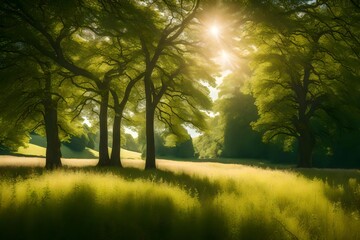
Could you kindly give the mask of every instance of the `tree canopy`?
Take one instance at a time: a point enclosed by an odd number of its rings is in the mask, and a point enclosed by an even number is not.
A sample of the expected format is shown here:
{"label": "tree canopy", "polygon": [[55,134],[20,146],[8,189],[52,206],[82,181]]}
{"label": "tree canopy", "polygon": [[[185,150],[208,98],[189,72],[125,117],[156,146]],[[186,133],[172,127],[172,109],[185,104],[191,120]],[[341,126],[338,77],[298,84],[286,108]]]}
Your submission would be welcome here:
{"label": "tree canopy", "polygon": [[[358,140],[360,111],[360,71],[359,67],[360,57],[360,9],[355,1],[342,2],[329,0],[307,1],[280,0],[223,2],[219,1],[130,1],[108,0],[72,1],[43,1],[3,0],[0,5],[0,83],[1,87],[0,146],[11,149],[27,143],[30,133],[34,131],[47,137],[47,161],[50,168],[61,165],[60,141],[71,138],[75,141],[84,137],[81,122],[84,117],[90,120],[94,134],[99,133],[99,151],[99,166],[121,166],[120,146],[127,145],[136,150],[134,140],[123,132],[129,127],[140,134],[138,141],[144,143],[147,169],[156,168],[156,153],[163,147],[173,147],[171,154],[177,151],[193,152],[189,128],[204,134],[193,141],[195,150],[200,157],[268,158],[275,149],[266,143],[278,144],[286,151],[298,153],[298,167],[312,167],[314,155],[327,159],[338,155]],[[216,100],[210,93],[213,88],[220,92]],[[336,139],[344,139],[346,146]],[[108,149],[109,143],[112,148],[111,156]]]}

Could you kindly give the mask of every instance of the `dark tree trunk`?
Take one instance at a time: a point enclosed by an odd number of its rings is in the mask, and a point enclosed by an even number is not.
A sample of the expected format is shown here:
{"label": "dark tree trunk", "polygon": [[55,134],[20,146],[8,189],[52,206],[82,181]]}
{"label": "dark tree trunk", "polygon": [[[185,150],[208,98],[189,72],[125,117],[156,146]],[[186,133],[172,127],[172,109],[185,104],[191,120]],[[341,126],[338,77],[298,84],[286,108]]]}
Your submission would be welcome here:
{"label": "dark tree trunk", "polygon": [[155,149],[155,143],[154,124],[154,119],[155,109],[151,106],[147,106],[146,111],[146,160],[145,169],[154,169],[156,168]]}
{"label": "dark tree trunk", "polygon": [[145,169],[156,169],[155,148],[155,144],[154,123],[155,107],[153,102],[153,98],[151,88],[151,73],[148,73],[144,78],[145,89],[146,99],[146,156]]}
{"label": "dark tree trunk", "polygon": [[123,97],[121,102],[120,103],[118,95],[115,90],[110,89],[110,91],[113,97],[114,102],[115,114],[113,126],[113,141],[111,157],[111,165],[114,166],[122,167],[121,160],[121,124],[124,110],[127,103],[129,99],[131,91],[136,82],[140,80],[143,76],[143,74],[140,74],[135,78],[130,81],[127,86]]}
{"label": "dark tree trunk", "polygon": [[108,111],[109,91],[107,90],[103,90],[101,96],[100,112],[99,119],[100,130],[99,151],[99,159],[98,166],[109,166],[110,164],[109,152],[108,147],[108,122],[107,124]]}
{"label": "dark tree trunk", "polygon": [[120,154],[121,148],[121,122],[122,118],[120,114],[116,111],[114,119],[113,128],[113,140],[111,156],[111,165],[113,166],[122,167]]}
{"label": "dark tree trunk", "polygon": [[307,127],[305,130],[301,132],[298,141],[299,160],[298,167],[305,168],[311,168],[312,166],[312,157],[315,145],[315,139],[313,135],[310,130]]}
{"label": "dark tree trunk", "polygon": [[46,155],[46,168],[49,169],[53,169],[62,166],[61,161],[61,152],[60,147],[61,145],[58,134],[57,112],[57,109],[50,106],[45,106],[45,120],[46,138],[47,142]]}
{"label": "dark tree trunk", "polygon": [[146,69],[144,75],[145,101],[146,99],[146,156],[145,169],[156,169],[155,148],[154,120],[155,110],[156,106],[155,101],[155,95],[156,95],[153,91],[152,73],[161,54],[164,48],[164,42],[167,35],[163,35],[159,42],[156,50],[152,58],[150,58],[150,54],[146,45],[146,42],[141,37],[140,39],[143,51],[144,51],[146,60]]}
{"label": "dark tree trunk", "polygon": [[57,168],[62,166],[61,159],[61,148],[60,150],[61,144],[59,139],[58,128],[58,124],[57,105],[56,101],[52,99],[51,90],[51,79],[50,75],[46,77],[45,90],[44,88],[45,94],[45,99],[43,100],[44,110],[44,117],[46,136],[47,143],[46,154],[46,162],[45,167],[48,169],[52,169]]}

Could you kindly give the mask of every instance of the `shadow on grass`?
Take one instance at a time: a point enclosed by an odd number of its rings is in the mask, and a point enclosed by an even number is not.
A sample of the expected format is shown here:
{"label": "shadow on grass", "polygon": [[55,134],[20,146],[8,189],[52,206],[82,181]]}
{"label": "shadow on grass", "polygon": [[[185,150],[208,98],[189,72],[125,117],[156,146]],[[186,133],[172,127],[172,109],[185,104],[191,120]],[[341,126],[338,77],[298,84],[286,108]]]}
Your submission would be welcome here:
{"label": "shadow on grass", "polygon": [[[299,239],[325,239],[334,233],[326,230],[336,222],[336,217],[328,222],[326,216],[333,213],[333,209],[312,212],[298,208],[298,198],[295,194],[288,204],[290,217],[286,211],[280,212],[281,202],[274,201],[270,205],[266,196],[271,197],[267,191],[261,191],[263,185],[250,185],[240,192],[232,191],[231,180],[205,178],[157,170],[145,171],[129,168],[124,169],[88,167],[84,168],[65,168],[59,171],[49,172],[42,168],[21,168],[0,168],[0,184],[1,188],[0,197],[5,200],[0,203],[0,239],[169,239],[290,239],[299,237]],[[357,239],[352,232],[339,230],[337,239]],[[254,181],[251,177],[247,181]],[[320,219],[325,219],[324,224]],[[268,193],[262,197],[262,193]],[[294,220],[299,219],[298,223]]]}
{"label": "shadow on grass", "polygon": [[[218,193],[221,188],[217,182],[212,182],[207,178],[203,177],[203,178],[191,176],[184,174],[175,174],[169,171],[155,170],[148,170],[146,171],[134,168],[93,167],[82,167],[81,169],[76,167],[63,167],[62,170],[68,172],[79,172],[99,174],[105,174],[110,173],[123,178],[128,181],[142,180],[157,183],[166,183],[172,186],[179,187],[187,192],[190,196],[199,198],[199,200],[204,201]],[[49,170],[39,167],[0,167],[0,179],[6,179],[12,181],[31,178],[42,175]]]}
{"label": "shadow on grass", "polygon": [[[192,197],[199,198],[200,201],[205,201],[215,196],[221,190],[221,186],[215,181],[211,181],[205,177],[198,177],[192,176],[185,174],[176,174],[168,171],[158,170],[146,170],[146,171],[135,168],[124,168],[100,167],[102,168],[94,167],[86,167],[81,170],[85,172],[98,173],[111,173],[115,175],[123,178],[128,181],[132,181],[139,180],[149,181],[155,183],[165,183],[174,186],[178,187],[185,191]],[[73,169],[71,170],[77,171],[77,169]]]}
{"label": "shadow on grass", "polygon": [[[47,197],[43,189],[35,189],[33,193],[27,193],[28,197],[19,204],[12,204],[0,209],[0,239],[226,239],[228,232],[226,218],[215,209],[206,207],[201,210],[193,207],[185,210],[178,210],[179,206],[174,205],[171,195],[157,195],[140,198],[130,193],[122,197],[118,198],[115,193],[103,203],[97,199],[96,189],[86,184],[75,185],[70,192],[60,198]],[[189,193],[198,187],[205,194],[215,193],[218,189],[206,180],[198,179],[193,179],[185,175],[175,175],[169,172],[157,171],[141,171],[137,169],[115,169],[89,168],[83,169],[66,169],[65,172],[104,173],[110,173],[120,176],[128,181],[143,179],[145,181],[164,183],[177,186],[182,185],[191,187],[186,189]],[[41,168],[0,168],[2,180],[15,177],[16,181],[40,175],[46,171]]]}

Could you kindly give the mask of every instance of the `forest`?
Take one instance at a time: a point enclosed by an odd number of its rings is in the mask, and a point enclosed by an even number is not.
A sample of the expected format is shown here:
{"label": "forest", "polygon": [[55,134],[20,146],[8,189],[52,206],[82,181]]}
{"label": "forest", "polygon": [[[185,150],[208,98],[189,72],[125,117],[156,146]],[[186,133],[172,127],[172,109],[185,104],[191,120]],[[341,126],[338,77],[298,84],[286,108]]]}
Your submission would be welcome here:
{"label": "forest", "polygon": [[360,65],[360,2],[356,0],[109,0],[1,0],[0,5],[0,238],[9,239],[237,239],[360,239]]}

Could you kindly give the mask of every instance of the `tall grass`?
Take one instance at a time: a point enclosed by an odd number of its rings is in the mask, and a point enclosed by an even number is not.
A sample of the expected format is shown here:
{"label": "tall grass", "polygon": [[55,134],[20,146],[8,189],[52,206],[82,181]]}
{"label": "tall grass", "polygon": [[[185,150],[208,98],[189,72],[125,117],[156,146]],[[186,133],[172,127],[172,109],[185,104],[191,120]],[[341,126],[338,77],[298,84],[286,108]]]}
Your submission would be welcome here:
{"label": "tall grass", "polygon": [[[342,185],[333,186],[321,179],[309,179],[291,171],[269,170],[233,165],[223,165],[208,163],[199,164],[164,161],[159,165],[160,171],[142,171],[135,169],[125,169],[121,170],[88,168],[82,169],[69,169],[47,172],[41,169],[0,169],[0,239],[360,239],[359,205],[356,203],[360,198],[357,194],[360,188],[359,181],[353,178]],[[350,207],[340,196],[346,191],[352,191],[353,200]],[[346,185],[341,192],[338,188]]]}

